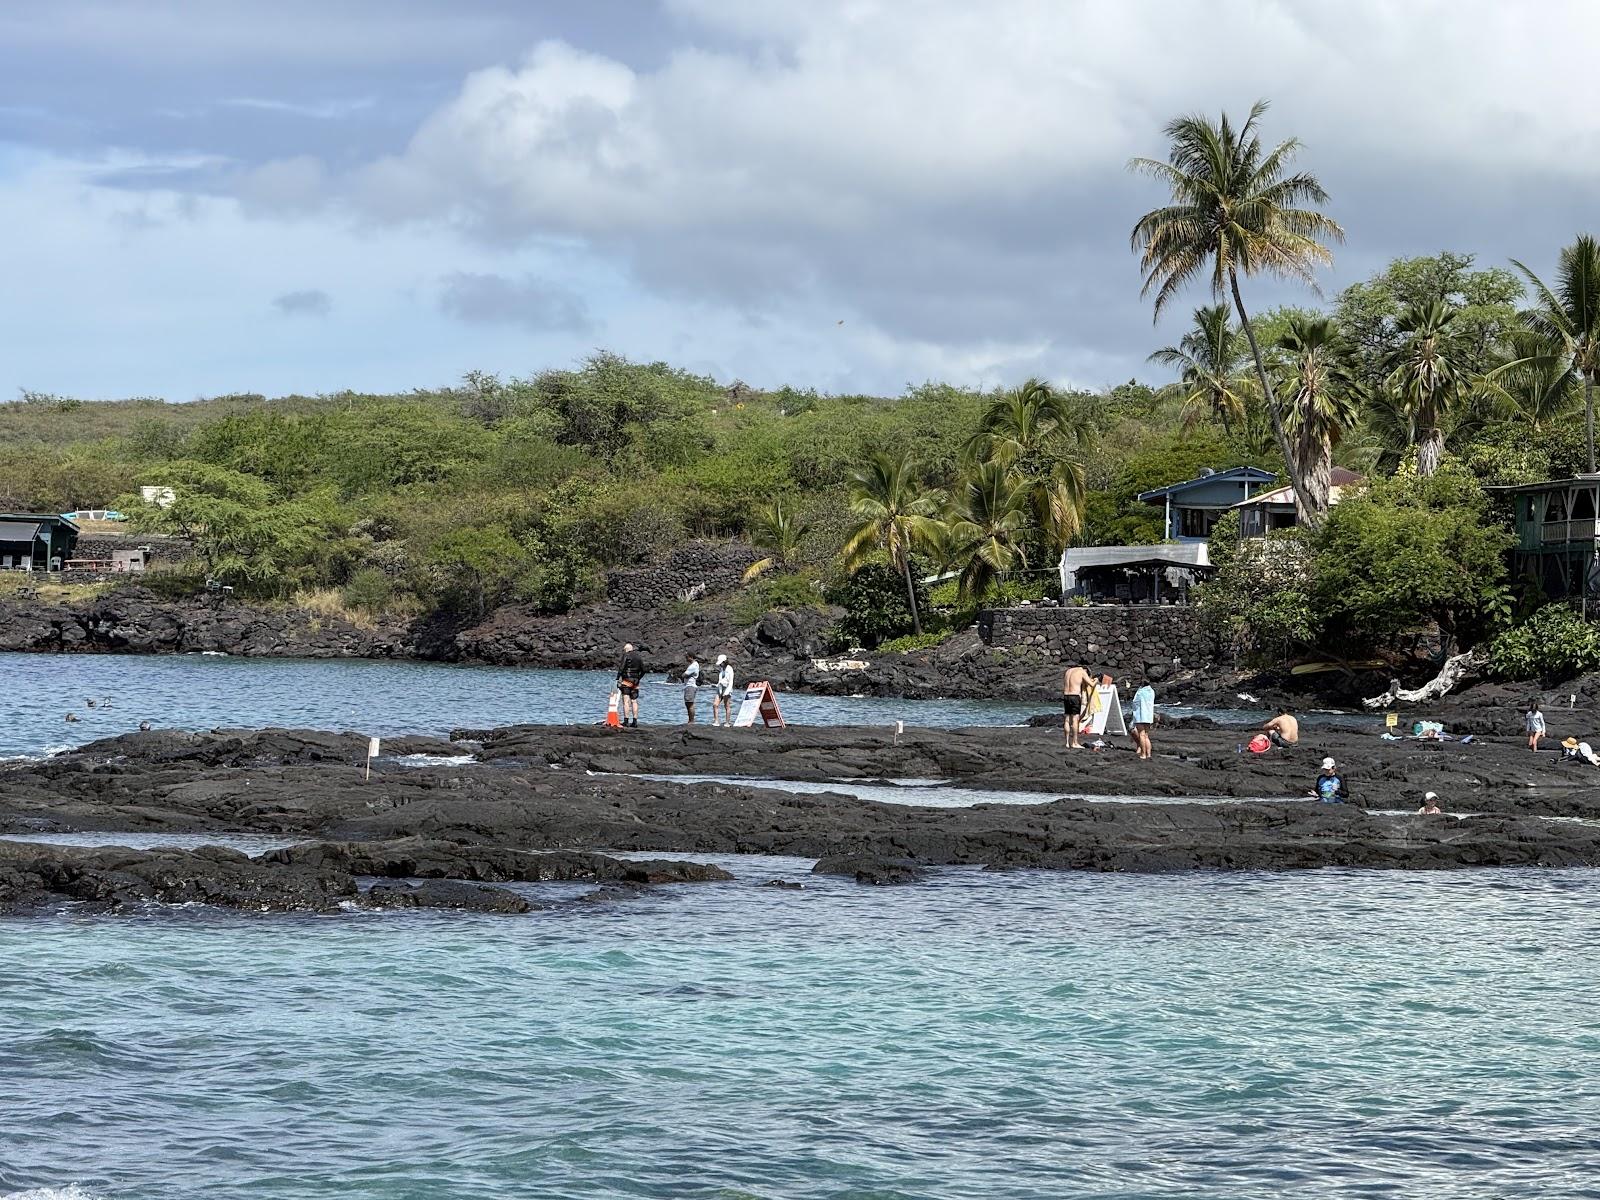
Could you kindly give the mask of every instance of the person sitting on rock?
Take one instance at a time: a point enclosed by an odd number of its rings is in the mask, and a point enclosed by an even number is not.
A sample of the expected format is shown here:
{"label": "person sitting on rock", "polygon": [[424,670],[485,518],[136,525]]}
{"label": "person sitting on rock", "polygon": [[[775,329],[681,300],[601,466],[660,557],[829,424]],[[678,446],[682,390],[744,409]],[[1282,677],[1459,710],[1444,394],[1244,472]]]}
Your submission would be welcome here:
{"label": "person sitting on rock", "polygon": [[1325,803],[1347,803],[1349,798],[1342,777],[1338,774],[1335,760],[1331,757],[1326,757],[1322,760],[1320,773],[1314,782],[1312,795]]}
{"label": "person sitting on rock", "polygon": [[1298,722],[1286,706],[1279,708],[1277,715],[1264,723],[1262,727],[1272,744],[1281,748],[1288,748],[1298,743],[1299,737]]}

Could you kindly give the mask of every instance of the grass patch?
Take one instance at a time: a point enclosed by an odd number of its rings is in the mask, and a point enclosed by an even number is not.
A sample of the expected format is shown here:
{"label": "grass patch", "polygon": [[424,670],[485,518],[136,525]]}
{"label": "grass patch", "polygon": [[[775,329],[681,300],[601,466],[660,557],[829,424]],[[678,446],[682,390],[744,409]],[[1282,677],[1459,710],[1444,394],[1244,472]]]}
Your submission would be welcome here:
{"label": "grass patch", "polygon": [[914,651],[934,648],[950,638],[957,631],[953,628],[903,636],[882,643],[877,649],[881,652],[907,653]]}
{"label": "grass patch", "polygon": [[0,572],[0,598],[17,598],[22,592],[32,592],[30,598],[56,603],[91,600],[105,594],[116,586],[115,582],[73,583],[49,582],[43,574],[16,571]]}
{"label": "grass patch", "polygon": [[310,615],[314,628],[320,628],[321,621],[331,619],[343,621],[359,629],[370,630],[376,627],[373,615],[365,610],[347,604],[344,595],[339,589],[329,588],[301,590],[290,600],[290,607]]}

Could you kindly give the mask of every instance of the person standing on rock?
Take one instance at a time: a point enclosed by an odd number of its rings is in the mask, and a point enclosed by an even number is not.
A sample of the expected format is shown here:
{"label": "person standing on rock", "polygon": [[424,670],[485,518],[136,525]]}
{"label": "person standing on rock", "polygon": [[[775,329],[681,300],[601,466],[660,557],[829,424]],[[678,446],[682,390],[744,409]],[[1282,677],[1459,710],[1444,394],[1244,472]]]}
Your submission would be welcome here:
{"label": "person standing on rock", "polygon": [[1525,718],[1525,731],[1528,737],[1528,748],[1536,752],[1539,748],[1539,742],[1546,733],[1546,724],[1544,715],[1537,699],[1530,700]]}
{"label": "person standing on rock", "polygon": [[1325,757],[1321,763],[1320,772],[1314,782],[1312,795],[1324,803],[1346,803],[1350,799],[1342,778],[1338,772],[1335,760],[1331,757]]}
{"label": "person standing on rock", "polygon": [[712,709],[714,727],[724,722],[730,727],[734,724],[731,709],[731,700],[734,687],[734,670],[726,654],[720,654],[716,661],[717,677]]}
{"label": "person standing on rock", "polygon": [[1132,727],[1138,758],[1148,760],[1153,756],[1150,732],[1154,722],[1155,700],[1155,691],[1152,684],[1147,681],[1135,692],[1132,701]]}
{"label": "person standing on rock", "polygon": [[631,642],[624,645],[617,669],[617,684],[621,697],[621,719],[624,726],[638,727],[640,684],[645,673],[645,667],[642,657]]}
{"label": "person standing on rock", "polygon": [[1088,671],[1082,665],[1072,665],[1064,673],[1063,686],[1064,732],[1069,750],[1081,748],[1080,735],[1084,715],[1094,694],[1094,684]]}
{"label": "person standing on rock", "polygon": [[692,652],[687,655],[686,665],[682,673],[683,698],[686,712],[687,724],[694,725],[696,718],[696,703],[699,684],[700,668],[696,655]]}

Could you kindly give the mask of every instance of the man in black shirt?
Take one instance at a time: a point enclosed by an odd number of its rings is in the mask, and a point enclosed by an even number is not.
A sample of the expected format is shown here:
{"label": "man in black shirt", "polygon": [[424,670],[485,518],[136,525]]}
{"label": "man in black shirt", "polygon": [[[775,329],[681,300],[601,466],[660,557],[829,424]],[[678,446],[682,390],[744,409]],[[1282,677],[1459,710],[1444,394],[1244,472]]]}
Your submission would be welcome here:
{"label": "man in black shirt", "polygon": [[645,666],[642,657],[632,643],[625,643],[617,668],[617,683],[621,698],[621,725],[638,727],[638,719],[640,683],[645,672]]}

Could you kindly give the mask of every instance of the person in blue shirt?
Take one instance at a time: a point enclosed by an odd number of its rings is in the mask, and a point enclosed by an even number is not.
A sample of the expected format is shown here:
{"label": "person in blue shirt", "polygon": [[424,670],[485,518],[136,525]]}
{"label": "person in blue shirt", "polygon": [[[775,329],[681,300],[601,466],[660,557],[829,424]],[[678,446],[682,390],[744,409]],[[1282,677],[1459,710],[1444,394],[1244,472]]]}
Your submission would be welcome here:
{"label": "person in blue shirt", "polygon": [[1150,730],[1154,721],[1155,691],[1150,683],[1146,682],[1135,693],[1132,700],[1132,727],[1138,758],[1147,760],[1152,757]]}
{"label": "person in blue shirt", "polygon": [[1335,760],[1329,756],[1321,761],[1321,771],[1314,782],[1312,794],[1323,803],[1346,803],[1349,798],[1342,778],[1337,771]]}

